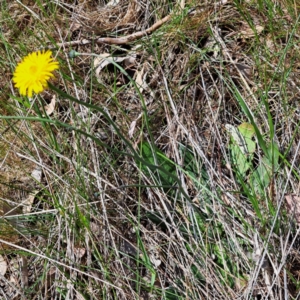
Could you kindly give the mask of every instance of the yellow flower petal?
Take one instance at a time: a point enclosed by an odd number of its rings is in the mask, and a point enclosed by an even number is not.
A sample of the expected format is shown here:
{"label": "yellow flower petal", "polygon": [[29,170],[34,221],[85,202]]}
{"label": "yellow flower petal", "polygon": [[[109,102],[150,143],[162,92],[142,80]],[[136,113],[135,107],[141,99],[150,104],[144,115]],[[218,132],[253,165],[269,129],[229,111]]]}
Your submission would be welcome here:
{"label": "yellow flower petal", "polygon": [[32,97],[33,93],[37,94],[43,91],[48,86],[47,82],[50,78],[54,76],[53,72],[59,68],[59,63],[53,60],[51,50],[43,51],[44,52],[39,51],[31,53],[24,58],[17,66],[14,73],[13,78],[13,82],[15,83],[15,87],[19,89],[20,94],[24,96]]}

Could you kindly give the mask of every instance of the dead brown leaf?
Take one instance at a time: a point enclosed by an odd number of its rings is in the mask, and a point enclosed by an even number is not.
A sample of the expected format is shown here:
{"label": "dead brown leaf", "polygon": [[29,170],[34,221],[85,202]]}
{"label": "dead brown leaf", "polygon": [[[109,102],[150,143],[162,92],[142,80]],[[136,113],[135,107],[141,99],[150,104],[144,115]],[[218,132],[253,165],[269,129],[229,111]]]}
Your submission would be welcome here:
{"label": "dead brown leaf", "polygon": [[255,36],[256,34],[259,35],[264,29],[264,27],[260,25],[256,25],[255,28],[255,32],[248,24],[243,26],[243,30],[240,31],[241,37],[245,38],[248,39],[246,38],[251,38]]}
{"label": "dead brown leaf", "polygon": [[[22,202],[23,208],[22,210],[24,214],[29,213],[30,213],[36,194],[40,191],[38,190],[33,190],[33,191],[29,193],[28,197]],[[39,166],[34,170],[32,171],[31,175],[37,182],[41,182],[42,172],[41,168]]]}
{"label": "dead brown leaf", "polygon": [[47,106],[46,104],[45,110],[47,115],[49,116],[54,112],[56,101],[56,97],[54,94],[53,96],[50,103]]}
{"label": "dead brown leaf", "polygon": [[0,273],[2,276],[5,275],[5,274],[7,270],[7,263],[2,255],[0,255]]}
{"label": "dead brown leaf", "polygon": [[295,195],[296,194],[290,194],[285,196],[286,201],[286,205],[288,213],[294,217],[298,225],[300,225],[300,197]]}
{"label": "dead brown leaf", "polygon": [[135,54],[133,54],[123,57],[112,57],[110,53],[104,53],[94,59],[94,66],[97,79],[100,80],[100,73],[103,69],[105,67],[110,64],[113,64],[123,62],[123,61],[128,64],[133,64],[135,61]]}

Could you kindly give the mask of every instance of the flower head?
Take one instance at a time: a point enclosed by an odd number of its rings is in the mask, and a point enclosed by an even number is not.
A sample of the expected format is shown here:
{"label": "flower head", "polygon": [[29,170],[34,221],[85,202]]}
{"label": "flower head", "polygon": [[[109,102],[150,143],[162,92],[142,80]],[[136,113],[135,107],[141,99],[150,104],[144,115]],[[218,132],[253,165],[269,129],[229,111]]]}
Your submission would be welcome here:
{"label": "flower head", "polygon": [[44,52],[39,51],[31,53],[24,58],[17,66],[14,73],[13,78],[13,82],[15,83],[15,87],[19,89],[21,95],[25,96],[32,97],[33,92],[37,94],[43,91],[48,86],[47,82],[50,78],[54,76],[53,73],[55,70],[59,68],[59,63],[53,60],[51,50],[43,51]]}

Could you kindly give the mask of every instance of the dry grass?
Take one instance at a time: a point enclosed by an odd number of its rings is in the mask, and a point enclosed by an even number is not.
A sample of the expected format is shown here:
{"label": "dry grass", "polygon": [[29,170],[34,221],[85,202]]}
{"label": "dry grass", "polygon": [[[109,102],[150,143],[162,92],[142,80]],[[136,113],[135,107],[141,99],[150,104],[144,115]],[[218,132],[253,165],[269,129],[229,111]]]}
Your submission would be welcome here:
{"label": "dry grass", "polygon": [[[286,196],[299,202],[299,116],[298,101],[299,29],[297,5],[288,1],[248,1],[240,5],[237,1],[204,2],[200,5],[195,1],[110,1],[48,1],[15,1],[1,4],[1,43],[0,166],[0,198],[3,209],[0,229],[1,253],[7,264],[7,271],[0,278],[1,298],[18,299],[289,299],[297,299],[299,291],[299,270],[297,205],[286,206]],[[10,81],[16,64],[26,53],[50,47],[60,63],[60,70],[49,89],[31,100],[21,98]],[[240,148],[228,132],[228,125],[236,127],[245,122],[253,129],[254,152],[247,153],[247,170],[243,168],[234,151]],[[100,42],[99,38],[123,38],[148,29],[167,16],[171,16],[160,26],[142,35],[136,35],[121,45]],[[54,102],[56,108],[49,113],[49,104]],[[78,52],[74,58],[68,54],[71,50]],[[18,212],[6,208],[18,207]]]}

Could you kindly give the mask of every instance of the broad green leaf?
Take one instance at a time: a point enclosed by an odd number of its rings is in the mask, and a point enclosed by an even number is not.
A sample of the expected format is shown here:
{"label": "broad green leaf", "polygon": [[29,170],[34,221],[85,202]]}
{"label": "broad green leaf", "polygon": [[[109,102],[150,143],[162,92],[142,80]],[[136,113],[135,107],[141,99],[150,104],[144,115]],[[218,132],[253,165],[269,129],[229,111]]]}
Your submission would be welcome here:
{"label": "broad green leaf", "polygon": [[269,184],[271,179],[272,173],[272,167],[269,163],[269,161],[267,157],[263,157],[260,164],[254,172],[251,177],[251,178],[255,191],[261,193],[259,194],[263,194],[265,189]]}
{"label": "broad green leaf", "polygon": [[238,128],[235,127],[229,124],[226,124],[225,126],[231,137],[231,145],[236,145],[244,155],[248,153],[248,150],[245,139],[244,138],[238,129]]}
{"label": "broad green leaf", "polygon": [[252,175],[250,179],[254,187],[255,191],[261,194],[263,194],[265,190],[269,185],[271,180],[278,168],[279,164],[279,149],[277,145],[278,144],[273,143],[273,144],[268,145],[267,152],[268,152],[268,156],[264,156],[262,159],[260,164]]}
{"label": "broad green leaf", "polygon": [[251,139],[255,133],[254,129],[252,125],[247,123],[243,123],[237,128],[229,124],[224,125],[230,135],[230,143],[229,147],[231,154],[232,163],[236,171],[243,177],[244,177],[247,171],[251,168],[252,164],[253,154],[255,150],[256,146],[255,142]]}
{"label": "broad green leaf", "polygon": [[[165,156],[165,154],[154,145],[151,146],[148,142],[142,142],[140,145],[142,158],[148,163],[152,165],[152,167],[141,165],[141,169],[147,176],[152,177],[156,180],[157,184],[161,184],[167,188],[169,188],[174,185],[176,181],[168,174],[176,175],[175,164],[172,160]],[[156,168],[160,166],[160,169]]]}
{"label": "broad green leaf", "polygon": [[243,123],[237,127],[243,137],[246,143],[248,152],[250,153],[254,153],[255,151],[256,145],[254,141],[252,139],[255,134],[255,131],[253,125],[249,123]]}
{"label": "broad green leaf", "polygon": [[245,123],[245,122],[241,124],[238,127],[238,128],[240,132],[243,136],[245,138],[251,139],[255,134],[255,131],[253,125],[249,123]]}

